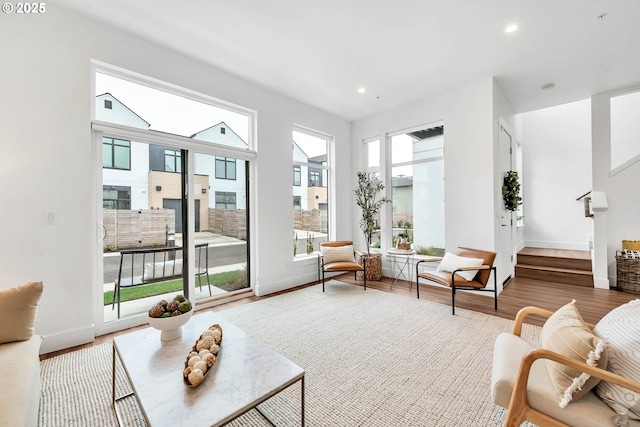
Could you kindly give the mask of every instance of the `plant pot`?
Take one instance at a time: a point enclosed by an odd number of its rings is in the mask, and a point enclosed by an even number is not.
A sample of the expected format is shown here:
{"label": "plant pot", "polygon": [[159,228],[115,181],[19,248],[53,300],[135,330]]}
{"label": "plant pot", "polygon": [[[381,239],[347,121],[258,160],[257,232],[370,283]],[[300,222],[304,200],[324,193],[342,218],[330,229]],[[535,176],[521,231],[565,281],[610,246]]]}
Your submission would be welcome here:
{"label": "plant pot", "polygon": [[[374,253],[369,255],[365,254],[358,256],[358,264],[362,266],[364,262],[364,258],[366,258],[366,266],[367,280],[381,280],[382,276],[382,254],[378,253]],[[357,279],[363,279],[363,272],[357,272]]]}

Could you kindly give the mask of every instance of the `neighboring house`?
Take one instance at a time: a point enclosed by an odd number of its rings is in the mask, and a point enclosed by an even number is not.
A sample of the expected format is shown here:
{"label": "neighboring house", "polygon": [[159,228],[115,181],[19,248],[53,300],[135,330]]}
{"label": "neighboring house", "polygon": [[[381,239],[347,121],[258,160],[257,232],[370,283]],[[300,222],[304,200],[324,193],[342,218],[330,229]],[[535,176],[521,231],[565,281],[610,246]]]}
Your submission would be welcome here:
{"label": "neighboring house", "polygon": [[[126,141],[104,136],[103,141],[103,207],[109,209],[122,209],[126,210],[167,208],[175,210],[176,214],[175,232],[182,233],[181,206],[181,150],[131,141]],[[196,154],[194,158],[195,178],[194,188],[195,208],[195,231],[208,229],[209,208],[234,210],[246,208],[245,163],[232,158],[218,157]],[[96,97],[96,119],[104,121],[145,129],[151,128],[148,123],[110,93],[106,93]],[[234,147],[247,147],[246,143],[231,129],[222,122],[189,136],[192,138]]]}
{"label": "neighboring house", "polygon": [[[246,186],[245,182],[246,166],[244,161],[226,157],[215,157],[213,163],[208,155],[196,154],[194,158],[194,174],[209,176],[210,184],[209,191],[209,206],[218,209],[246,209]],[[213,126],[193,134],[190,138],[211,142],[222,145],[240,148],[247,148],[247,143],[243,140],[223,121]]]}
{"label": "neighboring house", "polygon": [[[322,210],[327,210],[328,191],[327,193],[328,182],[326,170],[320,168],[316,168],[294,164],[293,169],[293,206],[294,210],[311,210],[315,209]],[[323,155],[312,157],[308,157],[306,153],[301,149],[295,141],[292,141],[293,155],[293,161],[310,164],[327,165],[327,156]]]}
{"label": "neighboring house", "polygon": [[[103,141],[103,208],[108,209],[122,209],[126,210],[143,209],[149,209],[149,203],[147,195],[148,185],[149,157],[147,145],[104,136]],[[109,93],[97,95],[95,104],[96,118],[102,121],[120,124],[141,129],[150,129],[150,124]]]}
{"label": "neighboring house", "polygon": [[392,202],[394,217],[405,214],[412,215],[413,213],[413,177],[400,175],[396,177],[392,177]]}

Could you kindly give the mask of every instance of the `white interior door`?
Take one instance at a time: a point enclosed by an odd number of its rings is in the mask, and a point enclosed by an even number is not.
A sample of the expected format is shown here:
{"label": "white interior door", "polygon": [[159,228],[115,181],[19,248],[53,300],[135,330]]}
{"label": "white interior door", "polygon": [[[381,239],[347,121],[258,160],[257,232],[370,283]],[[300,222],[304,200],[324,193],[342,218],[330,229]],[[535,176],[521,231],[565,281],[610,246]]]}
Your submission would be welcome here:
{"label": "white interior door", "polygon": [[[500,219],[500,238],[498,252],[499,261],[498,270],[498,282],[503,283],[513,276],[515,259],[514,248],[514,238],[515,226],[514,213],[506,210],[501,200],[498,212]],[[513,170],[512,151],[512,137],[506,128],[500,125],[499,150],[499,164],[501,176],[500,185],[502,185],[502,179],[507,171]]]}

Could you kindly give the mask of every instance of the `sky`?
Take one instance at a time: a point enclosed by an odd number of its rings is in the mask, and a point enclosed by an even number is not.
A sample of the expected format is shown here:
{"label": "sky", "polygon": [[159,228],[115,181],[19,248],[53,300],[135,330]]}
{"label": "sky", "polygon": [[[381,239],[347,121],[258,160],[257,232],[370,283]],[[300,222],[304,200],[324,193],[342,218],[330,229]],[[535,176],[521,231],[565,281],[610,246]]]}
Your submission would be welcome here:
{"label": "sky", "polygon": [[150,129],[166,132],[189,137],[193,134],[224,121],[239,137],[248,143],[249,117],[238,113],[161,91],[113,77],[100,73],[96,73],[96,96],[108,92],[151,125]]}

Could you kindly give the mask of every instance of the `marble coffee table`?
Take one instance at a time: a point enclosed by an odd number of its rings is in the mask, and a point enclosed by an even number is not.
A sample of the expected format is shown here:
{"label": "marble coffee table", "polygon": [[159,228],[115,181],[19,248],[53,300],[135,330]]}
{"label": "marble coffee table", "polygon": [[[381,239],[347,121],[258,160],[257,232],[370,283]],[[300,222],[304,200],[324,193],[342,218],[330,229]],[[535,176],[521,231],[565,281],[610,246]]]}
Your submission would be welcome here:
{"label": "marble coffee table", "polygon": [[[160,340],[160,332],[150,327],[113,338],[113,362],[112,399],[119,425],[121,421],[117,402],[126,397],[134,394],[149,426],[220,426],[229,422],[253,408],[272,421],[256,406],[298,381],[301,385],[300,407],[301,425],[304,426],[304,370],[259,341],[249,336],[217,313],[209,312],[193,316],[182,328],[182,337],[165,343]],[[216,322],[223,328],[223,338],[219,357],[209,374],[198,387],[188,389],[183,382],[182,373],[186,356],[201,333]],[[118,359],[124,368],[133,392],[119,397],[115,393],[115,370]]]}

